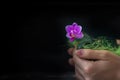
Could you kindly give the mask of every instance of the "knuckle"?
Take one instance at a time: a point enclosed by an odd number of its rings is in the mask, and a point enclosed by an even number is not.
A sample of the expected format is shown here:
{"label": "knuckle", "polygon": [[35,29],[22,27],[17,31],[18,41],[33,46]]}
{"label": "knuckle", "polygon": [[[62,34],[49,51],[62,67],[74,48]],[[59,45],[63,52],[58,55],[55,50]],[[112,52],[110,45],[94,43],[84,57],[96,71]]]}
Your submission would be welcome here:
{"label": "knuckle", "polygon": [[92,69],[92,67],[90,66],[86,66],[84,69],[84,70],[86,74],[90,74]]}
{"label": "knuckle", "polygon": [[94,65],[90,63],[88,63],[84,68],[84,72],[88,75],[92,75],[94,73],[91,73],[95,71],[93,71],[94,69]]}

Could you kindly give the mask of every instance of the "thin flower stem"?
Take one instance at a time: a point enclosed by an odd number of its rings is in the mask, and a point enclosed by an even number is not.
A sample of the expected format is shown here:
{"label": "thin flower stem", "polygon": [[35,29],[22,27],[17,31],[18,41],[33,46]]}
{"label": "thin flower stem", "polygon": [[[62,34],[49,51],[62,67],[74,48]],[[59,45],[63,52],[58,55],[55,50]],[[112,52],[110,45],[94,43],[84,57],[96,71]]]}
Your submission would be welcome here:
{"label": "thin flower stem", "polygon": [[75,48],[76,51],[77,49],[78,42],[76,42],[74,46]]}
{"label": "thin flower stem", "polygon": [[73,46],[75,47],[75,50],[77,50],[77,45]]}

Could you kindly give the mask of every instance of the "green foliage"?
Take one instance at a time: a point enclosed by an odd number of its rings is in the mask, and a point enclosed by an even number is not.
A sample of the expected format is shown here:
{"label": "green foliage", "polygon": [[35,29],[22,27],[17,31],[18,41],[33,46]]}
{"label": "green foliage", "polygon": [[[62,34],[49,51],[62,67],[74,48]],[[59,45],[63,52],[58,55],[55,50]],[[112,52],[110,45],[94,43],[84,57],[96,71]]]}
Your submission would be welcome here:
{"label": "green foliage", "polygon": [[115,52],[116,54],[120,56],[120,45]]}
{"label": "green foliage", "polygon": [[77,49],[81,49],[81,48],[85,49],[89,49],[102,50],[108,50],[118,55],[120,55],[120,46],[117,45],[115,40],[113,39],[111,39],[105,36],[101,36],[94,38],[89,36],[88,34],[84,33],[84,37],[81,39],[76,40],[72,42],[69,42],[69,43],[71,46],[72,47],[77,44]]}

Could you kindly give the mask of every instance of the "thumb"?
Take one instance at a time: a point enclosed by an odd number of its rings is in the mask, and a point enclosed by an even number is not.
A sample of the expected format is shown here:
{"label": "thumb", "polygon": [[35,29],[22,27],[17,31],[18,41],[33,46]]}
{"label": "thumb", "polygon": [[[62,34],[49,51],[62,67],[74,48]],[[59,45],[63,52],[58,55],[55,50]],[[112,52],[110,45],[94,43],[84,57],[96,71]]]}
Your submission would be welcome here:
{"label": "thumb", "polygon": [[113,55],[113,53],[109,51],[105,50],[99,50],[85,49],[79,49],[81,50],[76,50],[76,53],[80,58],[85,59],[95,59],[99,60],[103,59],[107,59],[116,55]]}

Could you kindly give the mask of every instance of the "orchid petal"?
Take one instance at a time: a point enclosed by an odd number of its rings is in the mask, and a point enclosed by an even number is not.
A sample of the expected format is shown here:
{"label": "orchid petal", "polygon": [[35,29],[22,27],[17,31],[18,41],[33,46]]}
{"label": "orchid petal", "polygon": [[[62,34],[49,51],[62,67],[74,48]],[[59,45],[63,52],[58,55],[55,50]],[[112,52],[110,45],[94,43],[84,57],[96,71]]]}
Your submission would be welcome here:
{"label": "orchid petal", "polygon": [[84,37],[83,33],[82,32],[76,35],[77,40],[78,39],[80,38],[80,39]]}
{"label": "orchid petal", "polygon": [[69,32],[68,34],[67,32],[66,37],[68,38],[72,38]]}

